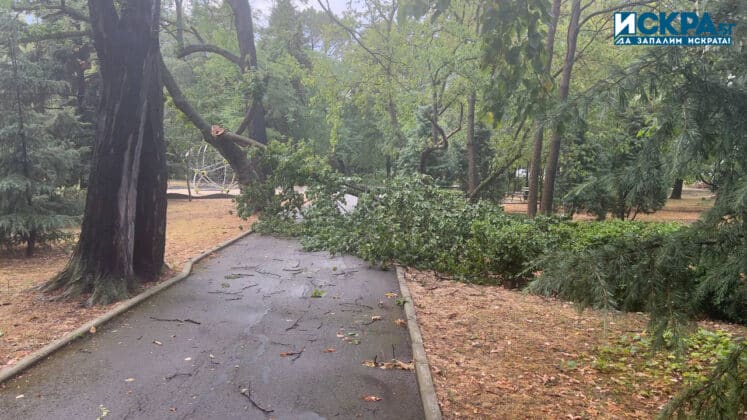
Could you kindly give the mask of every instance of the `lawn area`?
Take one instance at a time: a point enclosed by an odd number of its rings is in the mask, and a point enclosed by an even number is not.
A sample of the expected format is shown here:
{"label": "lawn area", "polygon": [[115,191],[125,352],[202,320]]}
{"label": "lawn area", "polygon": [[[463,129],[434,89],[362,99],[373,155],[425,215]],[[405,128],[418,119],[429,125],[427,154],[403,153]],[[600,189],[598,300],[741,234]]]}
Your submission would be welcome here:
{"label": "lawn area", "polygon": [[[86,308],[80,301],[64,302],[49,302],[48,297],[29,289],[51,278],[64,267],[73,248],[73,244],[62,243],[38,249],[34,257],[26,258],[22,251],[12,252],[4,250],[0,254],[0,367],[11,365],[26,355],[58,338],[108,310],[115,305]],[[243,221],[235,215],[235,207],[231,199],[207,199],[203,200],[170,200],[168,204],[166,250],[165,258],[170,270],[163,274],[162,279],[169,278],[179,271],[187,260],[218,244],[236,236],[251,225],[252,221]]]}
{"label": "lawn area", "polygon": [[[676,200],[668,200],[663,208],[655,213],[647,214],[638,214],[634,220],[647,221],[676,221],[686,223],[692,223],[698,220],[702,212],[712,207],[714,203],[714,196],[709,190],[697,188],[683,188],[682,199]],[[503,203],[504,210],[508,213],[525,214],[527,206],[525,202],[514,201],[512,202]],[[586,214],[575,214],[573,220],[594,220],[593,216]],[[609,218],[613,218],[610,214]]]}
{"label": "lawn area", "polygon": [[[652,353],[647,343],[647,316],[643,314],[604,313],[593,309],[579,313],[572,303],[540,297],[498,287],[469,284],[447,280],[432,272],[407,269],[406,279],[412,295],[440,405],[445,418],[495,418],[498,412],[501,418],[557,418],[580,419],[653,418],[694,372],[702,376],[711,370],[712,360],[704,356],[686,356],[680,361],[670,352]],[[713,337],[746,336],[747,330],[743,327],[712,322],[701,322],[698,344],[711,343]]]}

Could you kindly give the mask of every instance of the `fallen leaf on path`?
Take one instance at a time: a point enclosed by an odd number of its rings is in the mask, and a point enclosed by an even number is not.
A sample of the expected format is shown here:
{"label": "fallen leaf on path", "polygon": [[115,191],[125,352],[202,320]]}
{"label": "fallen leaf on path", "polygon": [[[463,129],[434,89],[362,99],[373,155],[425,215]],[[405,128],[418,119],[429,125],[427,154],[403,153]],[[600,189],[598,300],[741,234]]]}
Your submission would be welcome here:
{"label": "fallen leaf on path", "polygon": [[183,360],[187,361],[191,361],[193,359],[191,357],[187,357]]}
{"label": "fallen leaf on path", "polygon": [[323,351],[323,352],[328,353],[332,353],[336,352],[336,349],[332,348],[328,348],[324,350]]}
{"label": "fallen leaf on path", "polygon": [[157,340],[155,340],[154,339],[153,344],[159,345],[157,346],[161,346],[162,344],[163,343]]}
{"label": "fallen leaf on path", "polygon": [[382,369],[388,370],[393,369],[398,369],[408,371],[414,370],[414,362],[407,363],[393,358],[390,362],[377,362],[373,360],[365,360],[361,362],[361,365],[373,368],[378,367]]}
{"label": "fallen leaf on path", "polygon": [[133,378],[129,378],[125,379],[125,382],[133,382],[136,380]]}
{"label": "fallen leaf on path", "polygon": [[393,292],[384,293],[386,294],[384,295],[389,299],[395,298],[399,295],[398,294]]}
{"label": "fallen leaf on path", "polygon": [[377,402],[382,400],[382,398],[377,396],[371,395],[366,395],[362,396],[362,398],[364,401],[371,402]]}
{"label": "fallen leaf on path", "polygon": [[384,363],[379,367],[382,369],[399,369],[407,371],[411,371],[414,370],[414,362],[406,363],[396,359],[392,359],[392,361]]}
{"label": "fallen leaf on path", "polygon": [[373,315],[375,316],[371,316],[371,321],[378,321],[383,319],[383,317],[378,315]]}
{"label": "fallen leaf on path", "polygon": [[403,328],[407,326],[407,322],[403,319],[398,319],[392,322],[396,323],[395,324]]}
{"label": "fallen leaf on path", "polygon": [[97,331],[95,326],[92,326],[89,331],[91,334],[95,334],[96,332]]}

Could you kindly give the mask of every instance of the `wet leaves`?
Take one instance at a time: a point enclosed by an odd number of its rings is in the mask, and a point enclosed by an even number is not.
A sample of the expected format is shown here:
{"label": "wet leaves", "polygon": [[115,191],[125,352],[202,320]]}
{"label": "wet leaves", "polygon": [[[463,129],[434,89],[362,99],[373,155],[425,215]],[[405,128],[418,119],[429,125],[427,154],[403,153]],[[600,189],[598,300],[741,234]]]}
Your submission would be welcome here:
{"label": "wet leaves", "polygon": [[359,333],[355,332],[348,332],[346,333],[342,331],[338,331],[336,335],[337,337],[343,339],[341,340],[350,344],[359,345],[361,342],[359,338]]}
{"label": "wet leaves", "polygon": [[327,293],[328,292],[318,289],[314,289],[312,292],[311,297],[314,298],[320,298],[324,297]]}
{"label": "wet leaves", "polygon": [[375,368],[377,367],[381,369],[388,370],[395,370],[414,371],[414,362],[404,362],[397,359],[393,359],[387,362],[379,362],[375,360],[365,360],[361,362],[361,365],[368,367]]}

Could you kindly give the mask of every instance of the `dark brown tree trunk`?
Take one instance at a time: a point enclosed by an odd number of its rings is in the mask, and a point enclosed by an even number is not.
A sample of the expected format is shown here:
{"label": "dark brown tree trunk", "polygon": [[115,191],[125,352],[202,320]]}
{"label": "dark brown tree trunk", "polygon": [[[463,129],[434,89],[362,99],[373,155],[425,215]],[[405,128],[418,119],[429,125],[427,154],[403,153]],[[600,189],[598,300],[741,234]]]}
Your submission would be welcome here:
{"label": "dark brown tree trunk", "polygon": [[469,94],[467,100],[468,104],[467,119],[467,167],[468,189],[468,195],[471,195],[478,183],[477,176],[476,148],[474,135],[475,123],[475,107],[476,97],[474,92]]}
{"label": "dark brown tree trunk", "polygon": [[[527,215],[531,218],[536,217],[539,192],[539,176],[541,169],[541,164],[544,134],[544,128],[541,123],[535,123],[535,133],[528,177]],[[552,13],[550,24],[548,28],[548,33],[546,43],[546,49],[548,56],[548,60],[545,69],[545,74],[548,78],[552,70],[552,66],[554,51],[555,38],[560,11],[561,0],[553,0]]]}
{"label": "dark brown tree trunk", "polygon": [[27,241],[26,252],[26,256],[29,257],[33,255],[35,248],[35,247],[37,240],[37,233],[36,229],[31,229],[28,236]]}
{"label": "dark brown tree trunk", "polygon": [[439,142],[438,120],[439,116],[439,105],[437,89],[437,85],[435,81],[432,81],[432,103],[430,111],[431,115],[431,140],[432,145],[426,145],[426,148],[421,152],[419,164],[419,173],[424,174],[427,166],[427,161],[434,149],[438,146]]}
{"label": "dark brown tree trunk", "polygon": [[672,189],[671,195],[670,195],[669,199],[682,199],[683,179],[676,179]]}
{"label": "dark brown tree trunk", "polygon": [[[234,16],[234,23],[236,27],[239,47],[242,72],[252,69],[257,69],[258,64],[255,43],[251,10],[248,0],[226,0],[231,8]],[[267,143],[267,139],[265,119],[265,112],[263,106],[261,97],[249,98],[252,119],[248,127],[248,136],[263,143]]]}
{"label": "dark brown tree trunk", "polygon": [[104,304],[127,297],[134,289],[138,280],[155,280],[163,267],[166,213],[166,165],[163,135],[163,94],[160,74],[159,33],[160,0],[123,0],[116,9],[113,0],[89,0],[91,27],[100,66],[102,85],[102,97],[99,106],[94,152],[83,223],[77,247],[65,270],[45,286],[46,290],[63,290],[62,297],[71,297],[90,292],[89,304]]}
{"label": "dark brown tree trunk", "polygon": [[[553,212],[554,187],[558,166],[561,140],[559,123],[556,121],[553,125],[549,151],[543,183],[542,196],[540,209],[543,213],[548,215]],[[559,98],[561,103],[564,103],[568,97],[573,65],[574,65],[578,34],[580,29],[579,23],[581,8],[581,0],[573,0],[571,8],[571,15],[568,29],[567,44],[567,48],[559,90]]]}

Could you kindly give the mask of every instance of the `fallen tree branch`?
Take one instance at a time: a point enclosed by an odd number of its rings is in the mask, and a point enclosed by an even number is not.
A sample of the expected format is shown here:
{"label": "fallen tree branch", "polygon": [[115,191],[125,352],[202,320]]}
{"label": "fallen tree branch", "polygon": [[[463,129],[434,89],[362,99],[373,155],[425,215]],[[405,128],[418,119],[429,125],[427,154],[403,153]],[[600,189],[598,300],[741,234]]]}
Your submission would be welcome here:
{"label": "fallen tree branch", "polygon": [[157,321],[168,322],[189,323],[191,323],[197,325],[201,325],[201,323],[197,321],[195,321],[191,319],[183,319],[185,320],[177,319],[165,319],[154,317],[151,316],[150,319]]}
{"label": "fallen tree branch", "polygon": [[240,388],[240,393],[246,397],[250,401],[253,406],[261,411],[266,414],[269,414],[274,412],[274,410],[265,408],[261,406],[255,401],[251,395],[251,384],[246,388]]}
{"label": "fallen tree branch", "polygon": [[252,146],[264,148],[264,144],[254,139],[223,130],[217,135],[213,136],[213,125],[209,124],[192,106],[186,98],[168,69],[161,56],[161,67],[163,83],[172,98],[175,105],[192,123],[202,134],[205,141],[212,144],[219,139],[224,139],[239,145],[246,146]]}

